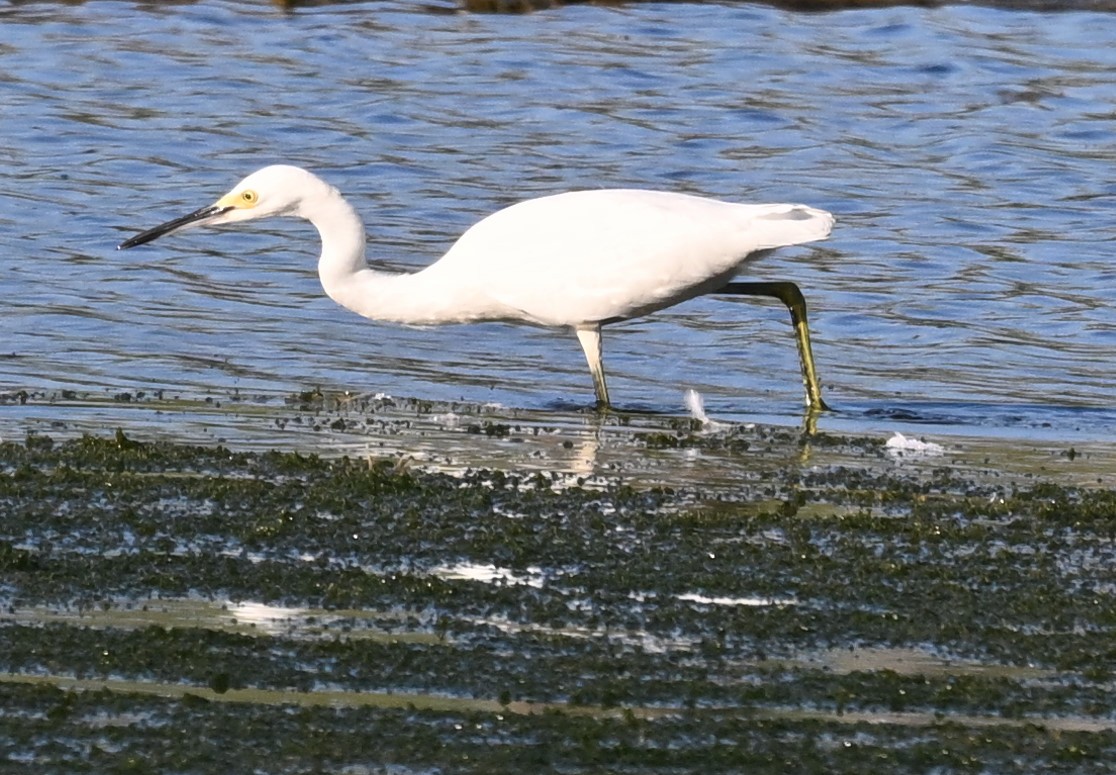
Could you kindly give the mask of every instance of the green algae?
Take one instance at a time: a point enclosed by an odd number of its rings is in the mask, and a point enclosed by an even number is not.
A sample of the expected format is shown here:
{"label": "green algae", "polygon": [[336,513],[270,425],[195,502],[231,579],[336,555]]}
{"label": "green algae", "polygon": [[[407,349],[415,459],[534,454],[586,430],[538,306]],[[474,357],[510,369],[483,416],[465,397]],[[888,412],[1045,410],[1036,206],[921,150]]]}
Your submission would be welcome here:
{"label": "green algae", "polygon": [[[48,685],[0,685],[3,707],[24,707],[28,714],[10,736],[0,736],[0,754],[24,767],[47,760],[72,773],[116,771],[165,772],[291,771],[333,771],[365,772],[433,770],[466,773],[579,772],[743,772],[856,773],[886,771],[1065,771],[1102,773],[1116,750],[1116,734],[1045,730],[1006,724],[973,727],[936,722],[915,728],[903,723],[832,722],[808,717],[771,719],[692,713],[648,719],[632,715],[596,717],[553,711],[530,714],[414,708],[331,707],[215,702],[191,696],[169,699],[109,691],[66,692]],[[59,740],[89,740],[82,746],[64,746]]]}
{"label": "green algae", "polygon": [[[59,441],[38,434],[0,447],[0,590],[6,612],[0,625],[0,728],[1,751],[11,766],[29,756],[46,771],[226,771],[233,731],[243,736],[237,768],[299,772],[348,766],[495,772],[551,767],[568,771],[788,771],[860,772],[886,768],[1101,772],[1114,751],[1112,669],[1116,662],[1116,606],[1112,606],[1116,493],[1039,481],[980,479],[945,464],[916,471],[878,464],[879,444],[829,437],[820,446],[855,450],[843,465],[789,464],[810,443],[785,432],[710,437],[669,429],[645,436],[647,455],[671,447],[754,460],[754,476],[735,487],[635,486],[617,477],[582,486],[536,471],[465,470],[453,475],[377,460],[137,441],[126,434]],[[211,621],[129,624],[109,613],[160,600],[252,601],[318,611],[312,623],[250,633]],[[215,697],[251,691],[421,697],[417,707],[315,707],[303,702],[221,704]],[[888,664],[841,671],[803,655],[892,649],[937,654],[937,669],[898,671]],[[112,691],[81,691],[26,684],[34,676],[113,681]],[[522,430],[506,422],[464,430],[502,443]],[[129,691],[121,683],[185,687],[183,697],[153,697]],[[444,572],[456,565],[499,568],[489,579]],[[500,713],[515,702],[539,712]],[[50,609],[75,612],[73,617],[35,616]],[[477,704],[438,707],[437,697]],[[394,743],[372,748],[367,741],[390,735]],[[154,740],[167,751],[149,759]]]}

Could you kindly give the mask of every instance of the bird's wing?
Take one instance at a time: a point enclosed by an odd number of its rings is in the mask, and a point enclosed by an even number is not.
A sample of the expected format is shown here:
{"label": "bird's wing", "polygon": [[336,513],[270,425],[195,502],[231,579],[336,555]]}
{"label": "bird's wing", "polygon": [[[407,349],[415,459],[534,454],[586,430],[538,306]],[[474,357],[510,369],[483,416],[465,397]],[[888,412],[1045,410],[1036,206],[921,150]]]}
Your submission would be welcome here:
{"label": "bird's wing", "polygon": [[546,325],[572,325],[636,317],[715,289],[732,277],[750,253],[820,239],[828,234],[834,220],[828,213],[799,205],[740,205],[674,193],[631,190],[603,190],[566,193],[523,202],[495,213],[469,229],[437,264],[455,282],[469,283],[520,318]]}

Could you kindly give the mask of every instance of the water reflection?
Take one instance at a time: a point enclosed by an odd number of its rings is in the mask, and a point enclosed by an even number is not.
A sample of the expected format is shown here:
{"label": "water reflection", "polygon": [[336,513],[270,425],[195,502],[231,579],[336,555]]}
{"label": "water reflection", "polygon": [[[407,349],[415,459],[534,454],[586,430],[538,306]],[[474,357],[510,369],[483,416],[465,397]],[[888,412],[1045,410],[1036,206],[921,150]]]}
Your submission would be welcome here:
{"label": "water reflection", "polygon": [[270,634],[284,634],[298,626],[298,619],[305,617],[308,613],[306,609],[282,607],[256,602],[243,601],[235,602],[229,601],[225,607],[238,625],[245,625]]}

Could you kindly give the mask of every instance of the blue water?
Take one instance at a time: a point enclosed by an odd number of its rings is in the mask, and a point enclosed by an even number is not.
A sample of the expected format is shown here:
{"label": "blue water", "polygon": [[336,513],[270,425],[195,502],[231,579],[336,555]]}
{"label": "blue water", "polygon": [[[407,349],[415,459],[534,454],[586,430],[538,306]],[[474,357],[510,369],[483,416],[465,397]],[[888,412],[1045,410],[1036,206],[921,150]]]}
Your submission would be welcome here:
{"label": "blue water", "polygon": [[[830,241],[771,255],[750,277],[797,280],[810,301],[817,359],[828,400],[841,411],[820,424],[838,430],[924,426],[945,432],[1109,438],[1116,432],[1113,385],[1116,380],[1116,80],[1116,17],[1100,13],[1041,14],[968,7],[878,9],[806,14],[738,3],[577,6],[516,16],[445,13],[453,3],[357,2],[284,11],[265,2],[0,4],[0,304],[0,389],[284,393],[316,387],[567,412],[591,404],[593,384],[571,334],[496,324],[415,330],[365,321],[324,298],[315,275],[316,233],[305,223],[269,220],[232,231],[195,231],[122,253],[114,245],[131,234],[211,202],[245,174],[269,162],[288,161],[316,170],[344,191],[368,220],[372,260],[394,268],[419,268],[439,256],[462,230],[488,212],[519,199],[573,188],[631,186],[671,189],[746,201],[800,201],[835,212],[839,222]],[[797,423],[803,399],[786,313],[775,304],[704,299],[605,332],[612,399],[622,407],[680,414],[685,388],[701,390],[713,417]]]}

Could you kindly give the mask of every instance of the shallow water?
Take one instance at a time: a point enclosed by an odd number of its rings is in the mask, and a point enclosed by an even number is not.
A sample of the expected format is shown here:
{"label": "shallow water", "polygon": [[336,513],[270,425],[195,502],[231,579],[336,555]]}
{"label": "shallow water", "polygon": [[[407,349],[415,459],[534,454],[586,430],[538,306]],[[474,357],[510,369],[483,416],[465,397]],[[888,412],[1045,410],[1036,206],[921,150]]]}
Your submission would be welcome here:
{"label": "shallow water", "polygon": [[[0,248],[5,326],[0,389],[288,393],[312,387],[510,406],[563,414],[590,404],[592,386],[576,341],[566,333],[492,324],[424,330],[371,323],[326,300],[315,277],[316,235],[305,223],[269,221],[233,232],[195,232],[122,254],[113,250],[121,238],[212,201],[245,173],[274,161],[313,167],[342,189],[368,219],[373,260],[406,269],[428,264],[478,217],[520,198],[580,187],[643,186],[745,200],[803,201],[836,212],[840,223],[828,243],[774,254],[753,275],[799,281],[812,305],[816,355],[828,398],[841,412],[821,419],[822,429],[918,428],[970,435],[1111,439],[1116,423],[1111,403],[1116,339],[1113,174],[1116,18],[1103,13],[1041,14],[967,7],[881,9],[808,14],[742,4],[580,6],[511,17],[444,13],[452,4],[330,3],[287,13],[268,3],[210,2],[166,5],[106,3],[0,5],[0,90],[5,142],[0,154]],[[802,393],[785,311],[767,304],[702,299],[605,334],[613,399],[622,407],[681,414],[684,388],[701,390],[712,417],[797,423]]]}

